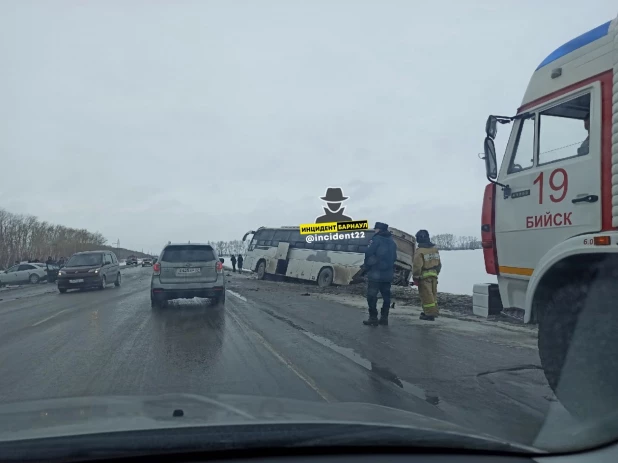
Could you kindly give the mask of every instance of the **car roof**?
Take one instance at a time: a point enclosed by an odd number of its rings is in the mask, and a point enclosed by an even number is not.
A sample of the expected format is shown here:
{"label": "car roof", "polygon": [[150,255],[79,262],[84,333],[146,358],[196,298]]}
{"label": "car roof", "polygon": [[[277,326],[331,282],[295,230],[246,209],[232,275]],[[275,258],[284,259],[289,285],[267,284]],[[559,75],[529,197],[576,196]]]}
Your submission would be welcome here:
{"label": "car roof", "polygon": [[98,250],[96,251],[84,251],[75,253],[72,255],[90,254],[97,254],[110,252],[112,251],[108,251]]}
{"label": "car roof", "polygon": [[165,245],[165,247],[174,246],[208,246],[212,248],[214,251],[214,247],[212,244],[206,243],[195,243],[197,242],[187,243],[178,242],[176,243],[169,243]]}

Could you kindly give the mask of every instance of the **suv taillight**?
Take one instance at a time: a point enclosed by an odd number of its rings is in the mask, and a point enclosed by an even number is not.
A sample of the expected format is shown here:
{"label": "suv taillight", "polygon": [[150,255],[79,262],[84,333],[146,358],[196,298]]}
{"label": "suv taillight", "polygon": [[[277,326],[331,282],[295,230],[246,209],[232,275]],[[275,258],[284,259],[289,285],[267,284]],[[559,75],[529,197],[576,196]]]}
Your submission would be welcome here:
{"label": "suv taillight", "polygon": [[222,273],[223,271],[223,264],[221,262],[217,262],[216,265],[216,270],[218,273]]}
{"label": "suv taillight", "polygon": [[158,262],[153,265],[153,272],[155,275],[159,275],[161,270],[161,266],[159,262]]}

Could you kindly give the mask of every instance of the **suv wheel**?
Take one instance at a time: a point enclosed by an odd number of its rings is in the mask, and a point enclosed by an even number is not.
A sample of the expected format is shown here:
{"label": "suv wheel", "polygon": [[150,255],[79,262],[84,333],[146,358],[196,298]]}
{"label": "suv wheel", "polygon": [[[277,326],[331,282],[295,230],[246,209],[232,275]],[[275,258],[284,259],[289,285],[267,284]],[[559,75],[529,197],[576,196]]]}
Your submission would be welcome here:
{"label": "suv wheel", "polygon": [[58,289],[61,294],[65,294],[67,292],[67,288],[58,288]]}
{"label": "suv wheel", "polygon": [[33,274],[29,276],[29,281],[31,284],[35,284],[39,283],[40,279],[39,275]]}
{"label": "suv wheel", "polygon": [[119,287],[121,284],[121,274],[122,273],[118,272],[116,281],[115,281],[114,285],[117,287]]}
{"label": "suv wheel", "polygon": [[104,276],[102,276],[101,283],[99,287],[100,290],[104,290],[105,289],[107,284],[106,277]]}

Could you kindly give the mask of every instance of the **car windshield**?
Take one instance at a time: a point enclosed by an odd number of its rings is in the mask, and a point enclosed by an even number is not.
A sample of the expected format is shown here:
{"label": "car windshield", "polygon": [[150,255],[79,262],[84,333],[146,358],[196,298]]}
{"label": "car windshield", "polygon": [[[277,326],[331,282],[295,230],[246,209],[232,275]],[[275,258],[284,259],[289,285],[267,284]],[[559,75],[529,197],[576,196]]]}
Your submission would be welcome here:
{"label": "car windshield", "polygon": [[618,442],[618,11],[615,0],[543,2],[368,0],[267,0],[149,1],[3,0],[0,7],[0,454],[31,462],[55,457],[72,462],[86,455],[108,458],[107,450],[151,456],[152,448],[180,455],[180,447],[219,450],[229,444],[243,450],[341,446],[360,454],[366,449],[517,453],[572,454]]}
{"label": "car windshield", "polygon": [[80,254],[72,256],[70,260],[68,261],[66,266],[69,267],[92,266],[101,265],[103,261],[102,254],[98,253],[91,254]]}

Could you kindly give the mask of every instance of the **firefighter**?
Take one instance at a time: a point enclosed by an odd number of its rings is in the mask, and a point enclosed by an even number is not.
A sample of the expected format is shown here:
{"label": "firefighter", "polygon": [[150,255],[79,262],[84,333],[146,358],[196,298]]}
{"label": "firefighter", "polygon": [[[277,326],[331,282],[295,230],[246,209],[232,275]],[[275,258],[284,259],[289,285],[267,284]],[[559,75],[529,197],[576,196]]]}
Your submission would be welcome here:
{"label": "firefighter", "polygon": [[414,256],[413,265],[413,280],[418,289],[423,311],[420,316],[420,320],[433,321],[439,313],[437,303],[437,290],[438,276],[442,267],[438,249],[430,240],[429,234],[427,230],[420,230],[416,233],[417,249]]}
{"label": "firefighter", "polygon": [[[376,222],[374,227],[375,233],[369,244],[365,253],[365,259],[362,268],[366,271],[368,283],[366,299],[367,298],[369,313],[369,319],[362,321],[364,325],[372,326],[383,325],[388,325],[388,318],[391,299],[391,286],[394,276],[394,266],[396,259],[397,248],[391,233],[388,229],[388,224]],[[380,319],[377,318],[377,309],[378,291],[382,296],[383,302],[381,310]]]}

